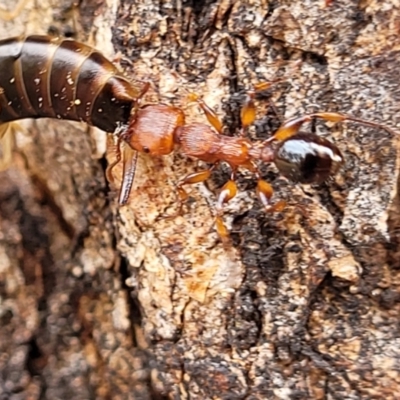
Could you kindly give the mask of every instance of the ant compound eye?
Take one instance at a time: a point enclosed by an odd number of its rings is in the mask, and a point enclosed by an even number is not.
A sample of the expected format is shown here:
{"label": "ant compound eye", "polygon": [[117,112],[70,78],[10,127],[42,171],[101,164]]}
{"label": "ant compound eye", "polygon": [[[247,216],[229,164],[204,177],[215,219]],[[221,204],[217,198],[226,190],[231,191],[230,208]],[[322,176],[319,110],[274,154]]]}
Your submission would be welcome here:
{"label": "ant compound eye", "polygon": [[146,153],[150,153],[150,151],[149,147],[145,146],[143,146],[143,152]]}
{"label": "ant compound eye", "polygon": [[303,183],[321,183],[339,170],[344,161],[343,157],[338,148],[333,144],[325,139],[312,134],[299,133],[281,142],[276,146],[274,161],[281,174],[293,181]]}

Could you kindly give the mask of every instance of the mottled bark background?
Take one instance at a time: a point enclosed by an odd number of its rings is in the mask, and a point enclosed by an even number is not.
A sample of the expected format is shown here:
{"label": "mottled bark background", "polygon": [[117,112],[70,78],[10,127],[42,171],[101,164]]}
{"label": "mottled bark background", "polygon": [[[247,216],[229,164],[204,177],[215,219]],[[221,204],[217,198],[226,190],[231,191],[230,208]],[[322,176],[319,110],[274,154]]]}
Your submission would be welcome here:
{"label": "mottled bark background", "polygon": [[[246,172],[239,176],[240,194],[228,205],[225,218],[232,233],[233,247],[224,250],[212,226],[216,191],[227,180],[229,171],[222,166],[207,184],[189,187],[190,199],[181,218],[156,220],[161,213],[175,211],[175,181],[199,166],[179,153],[156,160],[142,155],[129,207],[116,207],[116,187],[109,187],[104,177],[106,134],[81,124],[54,120],[24,121],[17,128],[12,164],[0,176],[0,399],[400,399],[400,221],[398,140],[383,131],[350,124],[316,124],[317,133],[335,142],[346,157],[346,165],[332,180],[318,187],[294,185],[281,178],[272,165],[262,166],[263,177],[273,184],[276,199],[286,199],[290,204],[284,212],[266,215],[255,196],[255,178]],[[198,93],[218,112],[230,136],[240,127],[239,114],[245,91],[254,83],[290,76],[257,100],[259,120],[250,135],[255,138],[268,138],[281,122],[268,105],[271,98],[283,119],[316,111],[336,111],[376,121],[400,131],[399,53],[400,49],[400,1],[304,0],[56,0],[27,0],[22,12],[13,21],[0,20],[0,38],[25,33],[47,33],[70,36],[94,46],[118,62],[133,78],[153,80],[153,87],[145,101],[181,105],[189,122],[206,120],[197,107],[186,100],[188,92]],[[0,1],[1,8],[15,8],[14,0]]]}

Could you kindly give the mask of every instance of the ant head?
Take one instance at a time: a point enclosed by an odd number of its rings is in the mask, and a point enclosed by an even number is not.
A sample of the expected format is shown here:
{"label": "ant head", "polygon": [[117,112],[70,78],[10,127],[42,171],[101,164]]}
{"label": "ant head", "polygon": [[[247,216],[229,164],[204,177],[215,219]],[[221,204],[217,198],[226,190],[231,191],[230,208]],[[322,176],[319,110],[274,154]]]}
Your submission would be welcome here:
{"label": "ant head", "polygon": [[274,153],[274,162],[281,174],[292,181],[303,183],[321,183],[339,170],[344,161],[343,157],[338,148],[333,144],[327,140],[314,134],[298,133],[277,144]]}

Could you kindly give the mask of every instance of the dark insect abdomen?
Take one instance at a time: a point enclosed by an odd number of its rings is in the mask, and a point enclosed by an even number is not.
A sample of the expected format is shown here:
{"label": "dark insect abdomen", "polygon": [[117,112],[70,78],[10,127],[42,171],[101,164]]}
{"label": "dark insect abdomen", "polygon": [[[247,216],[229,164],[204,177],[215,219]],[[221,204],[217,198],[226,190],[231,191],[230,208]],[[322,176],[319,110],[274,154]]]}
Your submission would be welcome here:
{"label": "dark insect abdomen", "polygon": [[133,106],[140,93],[131,83],[119,74],[115,66],[100,53],[93,48],[72,40],[64,39],[57,39],[46,36],[29,36],[24,38],[18,37],[10,38],[0,41],[0,124],[6,122],[24,118],[37,118],[46,117],[82,121],[108,132],[113,132],[119,124],[127,124]]}
{"label": "dark insect abdomen", "polygon": [[281,174],[287,178],[295,182],[308,183],[321,183],[332,175],[335,174],[343,163],[343,157],[338,149],[334,145],[324,138],[309,134],[303,133],[299,133],[279,143],[276,148],[274,161]]}

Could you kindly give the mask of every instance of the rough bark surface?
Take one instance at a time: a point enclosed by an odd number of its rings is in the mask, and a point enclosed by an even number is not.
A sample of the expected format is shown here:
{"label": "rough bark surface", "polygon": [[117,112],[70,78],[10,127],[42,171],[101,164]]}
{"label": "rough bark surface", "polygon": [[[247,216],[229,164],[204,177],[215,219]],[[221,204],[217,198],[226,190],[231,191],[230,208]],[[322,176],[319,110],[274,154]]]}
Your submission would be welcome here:
{"label": "rough bark surface", "polygon": [[[255,197],[255,177],[245,173],[239,177],[240,194],[228,204],[225,218],[232,233],[232,246],[224,249],[212,227],[216,194],[230,173],[222,166],[207,184],[189,187],[190,198],[181,217],[158,220],[162,213],[176,210],[175,181],[200,167],[177,152],[160,160],[142,156],[129,206],[116,208],[115,187],[110,188],[104,179],[106,135],[83,125],[55,120],[24,121],[16,129],[13,162],[0,176],[0,399],[162,399],[398,399],[400,391],[400,220],[398,139],[381,130],[350,124],[334,125],[317,122],[316,131],[336,143],[347,159],[344,168],[327,183],[317,187],[289,184],[272,165],[262,166],[263,176],[275,187],[275,198],[289,201],[288,209],[278,214],[266,214]],[[174,104],[184,108],[189,122],[206,120],[197,107],[187,102],[188,91],[201,95],[223,120],[226,134],[234,135],[240,126],[239,115],[245,91],[256,83],[290,75],[258,100],[259,118],[251,134],[254,138],[268,137],[280,124],[280,120],[316,111],[335,111],[379,122],[400,131],[400,94],[398,77],[400,1],[218,0],[136,0],[28,1],[19,17],[9,22],[0,20],[0,38],[18,34],[57,32],[96,46],[109,56],[118,51],[121,65],[135,79],[150,79],[155,83],[145,101]],[[110,139],[107,159],[114,158]],[[280,117],[268,105],[272,98]],[[0,5],[12,9],[13,0]]]}

